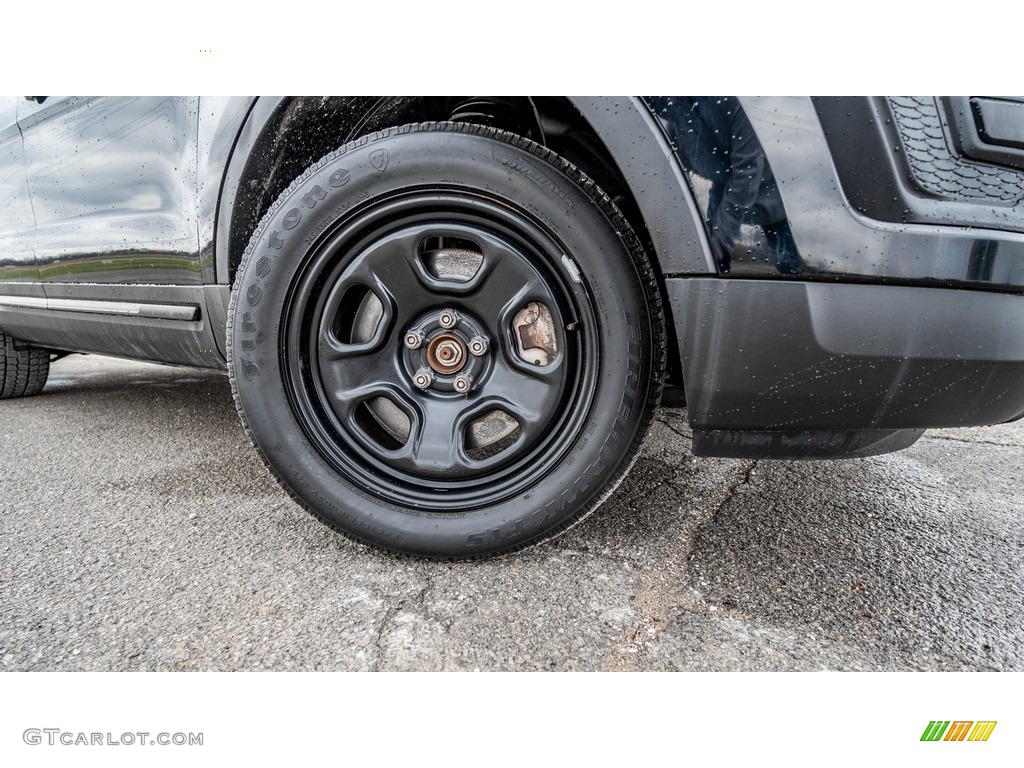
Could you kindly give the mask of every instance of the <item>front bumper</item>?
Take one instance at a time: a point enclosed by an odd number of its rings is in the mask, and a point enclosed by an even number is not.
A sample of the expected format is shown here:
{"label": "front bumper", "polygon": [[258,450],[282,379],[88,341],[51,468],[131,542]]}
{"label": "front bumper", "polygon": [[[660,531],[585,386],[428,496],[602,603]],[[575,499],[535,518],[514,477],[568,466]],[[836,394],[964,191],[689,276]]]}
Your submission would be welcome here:
{"label": "front bumper", "polygon": [[1024,416],[1024,296],[971,290],[892,285],[702,278],[668,279],[667,288],[679,341],[689,419],[695,431],[695,452],[711,455],[814,457],[867,455],[907,447],[925,428],[981,425],[1005,422]]}

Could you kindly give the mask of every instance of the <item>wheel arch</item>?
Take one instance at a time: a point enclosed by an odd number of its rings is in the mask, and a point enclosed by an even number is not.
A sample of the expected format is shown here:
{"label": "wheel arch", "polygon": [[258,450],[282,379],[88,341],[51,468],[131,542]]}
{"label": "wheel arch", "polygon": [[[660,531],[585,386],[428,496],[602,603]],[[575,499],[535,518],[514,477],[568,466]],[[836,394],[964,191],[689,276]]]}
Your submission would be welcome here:
{"label": "wheel arch", "polygon": [[[523,97],[512,99],[497,97],[471,97],[478,100],[493,99],[501,108],[493,118],[497,126],[516,132],[517,125],[536,125],[542,139],[549,138],[549,147],[571,161],[599,183],[618,204],[653,257],[664,302],[670,349],[676,349],[676,328],[663,287],[667,276],[714,274],[714,266],[699,210],[671,149],[657,122],[640,99],[631,97]],[[363,134],[422,119],[407,108],[415,100],[396,97],[275,97],[255,99],[241,128],[224,172],[215,229],[215,281],[230,286],[248,240],[265,212],[291,181],[320,157]],[[671,360],[667,380],[682,384],[678,365]],[[546,136],[545,127],[563,130],[565,134]]]}

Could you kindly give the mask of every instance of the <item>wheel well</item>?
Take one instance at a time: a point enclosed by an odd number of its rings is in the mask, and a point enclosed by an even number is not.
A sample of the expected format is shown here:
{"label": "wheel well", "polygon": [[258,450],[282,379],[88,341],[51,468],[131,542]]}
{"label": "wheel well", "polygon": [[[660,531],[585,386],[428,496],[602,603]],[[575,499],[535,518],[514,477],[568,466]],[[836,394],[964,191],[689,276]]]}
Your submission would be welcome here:
{"label": "wheel well", "polygon": [[[228,250],[228,282],[233,284],[235,273],[252,232],[280,194],[311,164],[344,144],[366,134],[407,123],[426,121],[446,121],[479,123],[525,136],[566,158],[594,180],[623,212],[657,267],[654,248],[638,206],[614,160],[595,131],[568,99],[560,97],[525,97],[467,96],[445,97],[296,97],[280,102],[247,156],[232,208]],[[675,356],[670,356],[668,381],[681,381]],[[658,273],[659,288],[667,309],[664,282]],[[674,346],[674,329],[670,321],[667,331]]]}

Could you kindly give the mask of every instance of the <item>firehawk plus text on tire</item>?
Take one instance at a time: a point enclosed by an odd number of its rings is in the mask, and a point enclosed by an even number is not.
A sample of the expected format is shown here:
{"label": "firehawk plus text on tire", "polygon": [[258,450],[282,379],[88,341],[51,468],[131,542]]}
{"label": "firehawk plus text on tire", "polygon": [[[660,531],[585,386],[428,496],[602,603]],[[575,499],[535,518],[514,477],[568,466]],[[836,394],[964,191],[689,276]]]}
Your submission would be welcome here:
{"label": "firehawk plus text on tire", "polygon": [[47,350],[25,347],[20,345],[10,336],[0,330],[0,399],[4,399],[35,395],[41,392],[46,383],[49,371],[50,355]]}
{"label": "firehawk plus text on tire", "polygon": [[652,269],[628,223],[594,184],[566,161],[523,138],[474,125],[428,124],[395,128],[349,145],[313,165],[281,195],[255,231],[238,270],[229,313],[229,366],[234,394],[244,425],[263,459],[291,495],[323,521],[359,541],[396,553],[435,558],[473,558],[510,551],[550,538],[587,515],[611,492],[631,465],[657,402],[664,357],[663,317]]}

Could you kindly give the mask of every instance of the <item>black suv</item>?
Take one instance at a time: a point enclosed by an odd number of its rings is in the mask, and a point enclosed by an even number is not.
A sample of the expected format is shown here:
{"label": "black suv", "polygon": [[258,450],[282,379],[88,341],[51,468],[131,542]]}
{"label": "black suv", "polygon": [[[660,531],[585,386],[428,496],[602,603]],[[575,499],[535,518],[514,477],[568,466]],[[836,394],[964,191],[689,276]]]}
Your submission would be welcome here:
{"label": "black suv", "polygon": [[1024,101],[1001,98],[471,97],[141,98],[8,97],[0,109],[0,397],[30,395],[43,389],[50,362],[68,350],[227,370],[241,419],[259,454],[290,494],[320,519],[352,538],[394,552],[434,558],[473,558],[519,549],[565,531],[609,496],[632,464],[664,385],[685,396],[697,455],[797,458],[860,457],[908,447],[928,428],[989,424],[1020,418],[1024,406]]}

